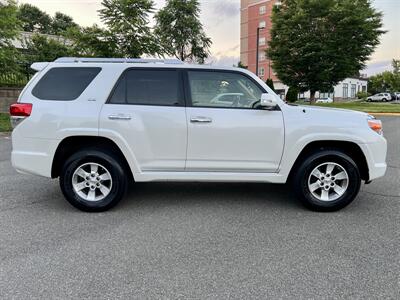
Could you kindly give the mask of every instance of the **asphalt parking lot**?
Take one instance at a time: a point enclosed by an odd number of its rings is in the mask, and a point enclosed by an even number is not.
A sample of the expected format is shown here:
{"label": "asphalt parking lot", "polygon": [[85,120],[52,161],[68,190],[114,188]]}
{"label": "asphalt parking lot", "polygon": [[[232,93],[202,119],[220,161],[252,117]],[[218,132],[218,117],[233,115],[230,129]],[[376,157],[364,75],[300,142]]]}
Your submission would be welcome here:
{"label": "asphalt parking lot", "polygon": [[7,135],[0,135],[0,298],[40,298],[44,299],[65,298],[211,298],[215,299],[236,298],[398,298],[400,294],[399,280],[400,272],[400,117],[382,117],[386,137],[389,143],[388,162],[389,167],[385,177],[363,186],[359,196],[352,205],[337,213],[316,213],[305,210],[292,196],[288,186],[263,184],[181,183],[145,183],[133,185],[126,199],[110,212],[97,214],[82,213],[73,208],[63,199],[56,180],[18,174],[12,169],[10,161],[11,141]]}

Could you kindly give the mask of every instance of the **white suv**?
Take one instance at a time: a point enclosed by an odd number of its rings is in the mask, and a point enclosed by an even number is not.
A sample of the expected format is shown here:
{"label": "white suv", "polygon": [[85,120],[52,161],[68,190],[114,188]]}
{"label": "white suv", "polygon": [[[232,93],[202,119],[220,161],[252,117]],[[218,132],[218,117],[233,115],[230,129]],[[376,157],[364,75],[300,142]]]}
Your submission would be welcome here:
{"label": "white suv", "polygon": [[373,101],[377,101],[382,102],[391,101],[392,99],[391,95],[388,93],[380,93],[368,97],[367,100],[369,102]]}
{"label": "white suv", "polygon": [[14,129],[12,135],[12,165],[21,172],[59,179],[62,192],[73,206],[86,211],[104,211],[114,206],[124,195],[129,181],[143,182],[154,181],[205,181],[286,183],[290,179],[295,193],[305,205],[314,210],[327,211],[337,210],[349,204],[359,192],[361,181],[369,182],[386,174],[386,141],[382,134],[382,123],[365,113],[308,106],[287,105],[258,77],[245,69],[190,65],[173,60],[107,59],[62,58],[54,62],[36,63],[31,67],[38,71],[22,92],[17,103],[10,108]]}

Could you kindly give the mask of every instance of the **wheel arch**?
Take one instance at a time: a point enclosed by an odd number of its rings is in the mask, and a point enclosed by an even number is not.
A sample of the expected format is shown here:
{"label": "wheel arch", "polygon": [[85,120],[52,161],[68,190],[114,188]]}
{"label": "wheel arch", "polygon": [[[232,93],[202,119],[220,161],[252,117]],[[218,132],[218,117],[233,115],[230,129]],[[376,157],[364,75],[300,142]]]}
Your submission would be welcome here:
{"label": "wheel arch", "polygon": [[332,149],[341,151],[347,155],[354,160],[360,171],[361,179],[365,181],[369,181],[369,170],[367,160],[362,150],[359,145],[353,142],[346,141],[328,140],[321,140],[317,141],[313,141],[307,144],[302,150],[295,161],[289,173],[289,179],[291,179],[294,173],[297,169],[302,161],[308,156],[312,153],[322,150],[328,149]]}
{"label": "wheel arch", "polygon": [[59,177],[61,170],[63,162],[69,157],[73,154],[80,150],[87,148],[94,147],[99,148],[106,149],[119,157],[125,166],[131,179],[134,179],[133,174],[129,164],[125,156],[119,147],[115,142],[108,138],[96,136],[70,136],[63,139],[59,144],[55,152],[52,164],[51,173],[51,177],[55,178]]}

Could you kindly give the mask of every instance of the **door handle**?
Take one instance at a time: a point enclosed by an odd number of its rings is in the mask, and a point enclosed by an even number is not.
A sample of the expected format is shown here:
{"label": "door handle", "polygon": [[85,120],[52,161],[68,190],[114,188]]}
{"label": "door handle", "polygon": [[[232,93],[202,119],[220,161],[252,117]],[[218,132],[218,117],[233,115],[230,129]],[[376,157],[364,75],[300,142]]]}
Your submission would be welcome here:
{"label": "door handle", "polygon": [[193,123],[211,123],[212,121],[212,119],[207,117],[191,117],[190,122]]}
{"label": "door handle", "polygon": [[130,120],[133,118],[129,115],[118,114],[116,115],[110,115],[107,117],[111,120]]}

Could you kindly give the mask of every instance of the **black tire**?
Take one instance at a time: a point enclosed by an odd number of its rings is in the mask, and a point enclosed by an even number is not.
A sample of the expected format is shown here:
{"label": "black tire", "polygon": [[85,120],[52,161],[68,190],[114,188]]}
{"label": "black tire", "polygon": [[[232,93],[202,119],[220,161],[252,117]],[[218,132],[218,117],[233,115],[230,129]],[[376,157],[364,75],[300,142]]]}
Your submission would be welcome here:
{"label": "black tire", "polygon": [[[127,190],[128,180],[123,163],[118,156],[110,152],[106,152],[100,149],[92,148],[80,151],[74,154],[66,160],[61,170],[60,179],[60,187],[67,201],[75,207],[83,211],[90,212],[100,212],[109,210],[117,204],[124,196]],[[87,163],[95,163],[106,168],[111,176],[112,182],[111,188],[108,195],[102,199],[97,201],[90,201],[86,200],[77,194],[73,188],[72,179],[74,173],[78,168]]]}
{"label": "black tire", "polygon": [[[308,208],[315,211],[330,212],[339,210],[350,204],[356,197],[359,191],[361,183],[360,172],[355,162],[347,155],[339,150],[331,149],[327,150],[322,150],[313,153],[303,160],[296,170],[292,179],[294,190],[296,195],[303,204]],[[339,165],[347,172],[349,180],[347,188],[343,195],[342,195],[337,199],[330,201],[324,201],[319,199],[313,195],[308,186],[310,175],[316,167],[327,162],[331,162]]]}
{"label": "black tire", "polygon": [[367,102],[371,102],[373,100],[369,98],[368,97]]}
{"label": "black tire", "polygon": [[388,100],[385,98],[383,98],[382,101],[385,102]]}

